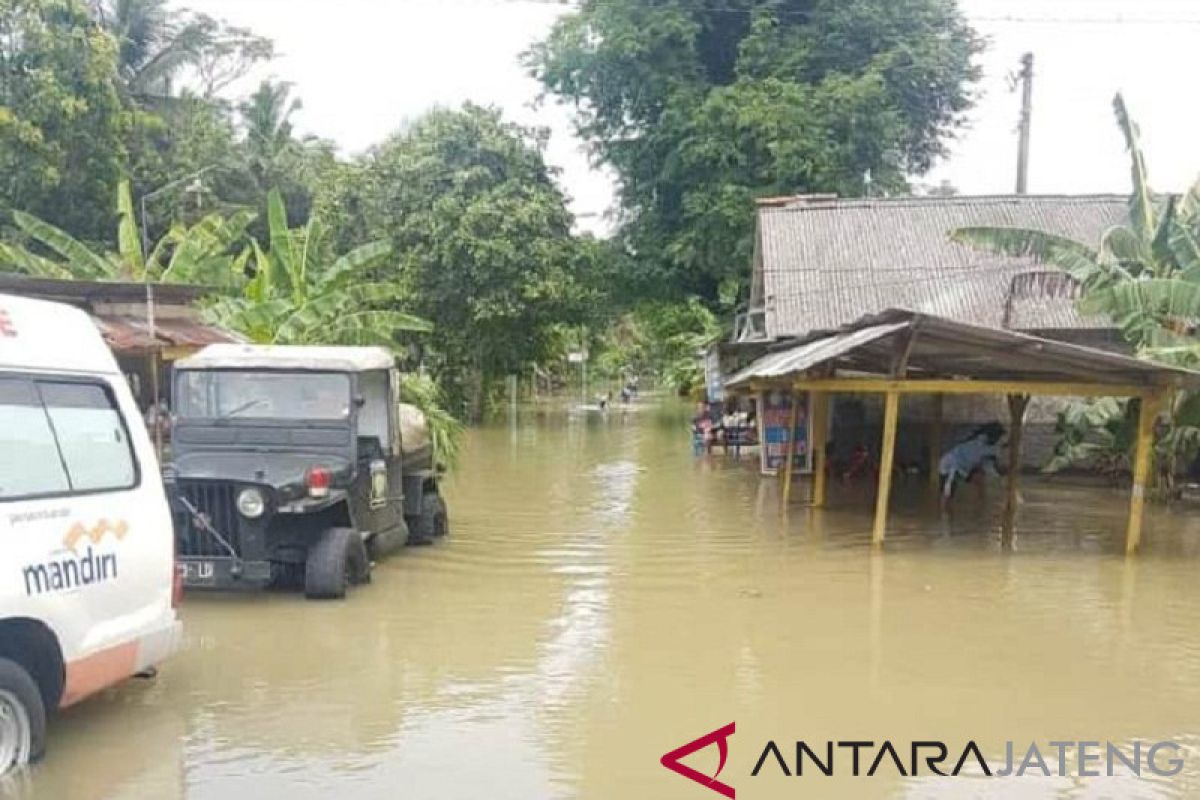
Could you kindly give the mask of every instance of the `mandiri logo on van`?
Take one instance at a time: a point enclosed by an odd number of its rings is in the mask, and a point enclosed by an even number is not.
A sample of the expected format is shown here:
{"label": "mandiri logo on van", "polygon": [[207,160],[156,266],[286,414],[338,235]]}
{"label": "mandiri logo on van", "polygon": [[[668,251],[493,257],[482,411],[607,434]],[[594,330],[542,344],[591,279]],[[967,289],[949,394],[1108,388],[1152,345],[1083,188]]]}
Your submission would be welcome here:
{"label": "mandiri logo on van", "polygon": [[112,522],[102,519],[89,527],[77,521],[68,529],[62,541],[63,548],[46,561],[24,566],[22,570],[27,596],[35,596],[86,587],[115,580],[119,576],[117,553],[96,553],[96,549],[107,537],[118,542],[123,541],[129,531],[129,524],[123,519]]}

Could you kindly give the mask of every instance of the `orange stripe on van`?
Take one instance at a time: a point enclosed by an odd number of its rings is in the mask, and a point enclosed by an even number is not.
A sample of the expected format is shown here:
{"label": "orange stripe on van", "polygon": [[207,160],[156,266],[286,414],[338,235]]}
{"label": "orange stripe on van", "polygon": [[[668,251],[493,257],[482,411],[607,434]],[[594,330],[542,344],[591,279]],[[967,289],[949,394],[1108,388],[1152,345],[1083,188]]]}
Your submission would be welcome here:
{"label": "orange stripe on van", "polygon": [[139,644],[134,641],[103,650],[83,658],[68,663],[65,670],[66,680],[60,707],[72,705],[90,695],[132,676],[137,668]]}

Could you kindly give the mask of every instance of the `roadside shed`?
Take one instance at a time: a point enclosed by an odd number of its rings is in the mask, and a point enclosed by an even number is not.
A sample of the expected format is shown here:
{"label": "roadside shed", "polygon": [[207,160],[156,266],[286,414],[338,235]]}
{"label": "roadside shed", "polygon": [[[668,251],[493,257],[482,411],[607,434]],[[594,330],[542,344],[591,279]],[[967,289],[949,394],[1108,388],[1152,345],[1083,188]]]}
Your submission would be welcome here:
{"label": "roadside shed", "polygon": [[[831,333],[823,333],[775,346],[772,351],[731,377],[726,386],[732,391],[742,392],[784,389],[793,394],[793,430],[796,426],[800,393],[808,393],[814,472],[812,506],[826,505],[825,441],[831,396],[840,393],[884,395],[885,406],[873,540],[879,546],[885,540],[901,397],[915,395],[948,396],[970,394],[1006,395],[1011,422],[1005,536],[1011,537],[1017,509],[1023,423],[1030,396],[1099,397],[1130,397],[1141,401],[1126,545],[1127,552],[1134,553],[1140,544],[1146,485],[1151,467],[1154,423],[1171,394],[1182,389],[1200,389],[1200,372],[1162,366],[1112,352],[1008,330],[984,327],[903,309],[892,309],[862,318]],[[786,459],[784,502],[789,503],[795,458]],[[936,468],[930,475],[935,486],[938,479]]]}

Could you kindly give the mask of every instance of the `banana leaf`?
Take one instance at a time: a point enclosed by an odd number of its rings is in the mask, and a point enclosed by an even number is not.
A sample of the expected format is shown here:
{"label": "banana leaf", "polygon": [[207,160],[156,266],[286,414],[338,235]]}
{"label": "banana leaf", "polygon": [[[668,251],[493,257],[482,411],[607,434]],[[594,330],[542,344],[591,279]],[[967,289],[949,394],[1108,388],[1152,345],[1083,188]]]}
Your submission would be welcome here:
{"label": "banana leaf", "polygon": [[117,272],[115,265],[60,229],[29,214],[19,211],[13,211],[13,220],[19,228],[34,239],[67,260],[73,278],[102,280],[114,277]]}
{"label": "banana leaf", "polygon": [[956,229],[950,234],[953,241],[996,254],[1019,258],[1030,258],[1042,263],[1056,267],[1082,283],[1090,284],[1107,272],[1100,262],[1100,254],[1086,245],[1071,239],[1037,230],[1007,227],[974,226]]}
{"label": "banana leaf", "polygon": [[321,277],[320,282],[323,289],[339,286],[348,280],[358,277],[380,265],[392,255],[392,248],[389,242],[381,240],[360,246],[337,259]]}
{"label": "banana leaf", "polygon": [[0,270],[13,270],[36,277],[71,280],[74,276],[68,268],[58,263],[32,253],[18,246],[0,243]]}
{"label": "banana leaf", "polygon": [[1149,185],[1148,172],[1143,151],[1140,142],[1140,129],[1130,116],[1123,95],[1118,92],[1113,101],[1115,115],[1124,137],[1131,160],[1132,193],[1129,206],[1130,219],[1134,231],[1146,241],[1152,240],[1158,230],[1156,208],[1153,192]]}
{"label": "banana leaf", "polygon": [[118,186],[118,253],[124,277],[139,280],[144,279],[146,272],[145,257],[140,237],[132,199],[130,184],[129,180],[122,180]]}

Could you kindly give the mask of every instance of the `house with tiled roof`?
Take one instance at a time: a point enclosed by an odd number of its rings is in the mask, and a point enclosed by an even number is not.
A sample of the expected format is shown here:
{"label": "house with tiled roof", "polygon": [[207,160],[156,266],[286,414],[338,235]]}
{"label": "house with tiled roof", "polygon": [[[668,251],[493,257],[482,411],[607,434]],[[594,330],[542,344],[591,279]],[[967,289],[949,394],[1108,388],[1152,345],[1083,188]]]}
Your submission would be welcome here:
{"label": "house with tiled roof", "polygon": [[749,311],[740,317],[735,342],[770,342],[838,328],[866,314],[899,307],[992,327],[1040,332],[1053,338],[1087,339],[1111,328],[1108,320],[1084,317],[1076,309],[1079,289],[1069,278],[1033,261],[989,254],[952,241],[949,232],[961,227],[990,226],[1036,228],[1085,242],[1098,242],[1106,230],[1127,220],[1127,198],[1114,196],[913,197],[880,199],[840,199],[826,195],[766,200],[759,205]]}
{"label": "house with tiled roof", "polygon": [[[961,227],[996,226],[1040,229],[1086,243],[1099,242],[1105,231],[1128,220],[1127,197],[1089,196],[946,196],[852,199],[823,196],[776,198],[759,201],[749,307],[737,319],[732,338],[709,355],[710,373],[726,373],[758,357],[780,342],[838,329],[866,315],[898,307],[978,325],[1034,333],[1045,337],[1110,349],[1124,349],[1119,333],[1108,319],[1084,316],[1076,307],[1081,288],[1067,276],[1031,259],[993,255],[952,241],[950,232]],[[1056,403],[1034,404],[1030,409],[1030,459],[1043,461],[1051,445]],[[995,398],[957,398],[946,409],[947,418],[964,426],[1006,415]],[[879,441],[871,429],[878,416],[870,406],[855,411],[856,424],[869,430],[833,436],[844,447],[856,440]],[[906,425],[918,428],[931,412],[915,401],[903,412]],[[928,460],[928,453],[920,453],[922,436],[916,433],[900,440],[912,460]],[[719,376],[709,386],[719,390]]]}

